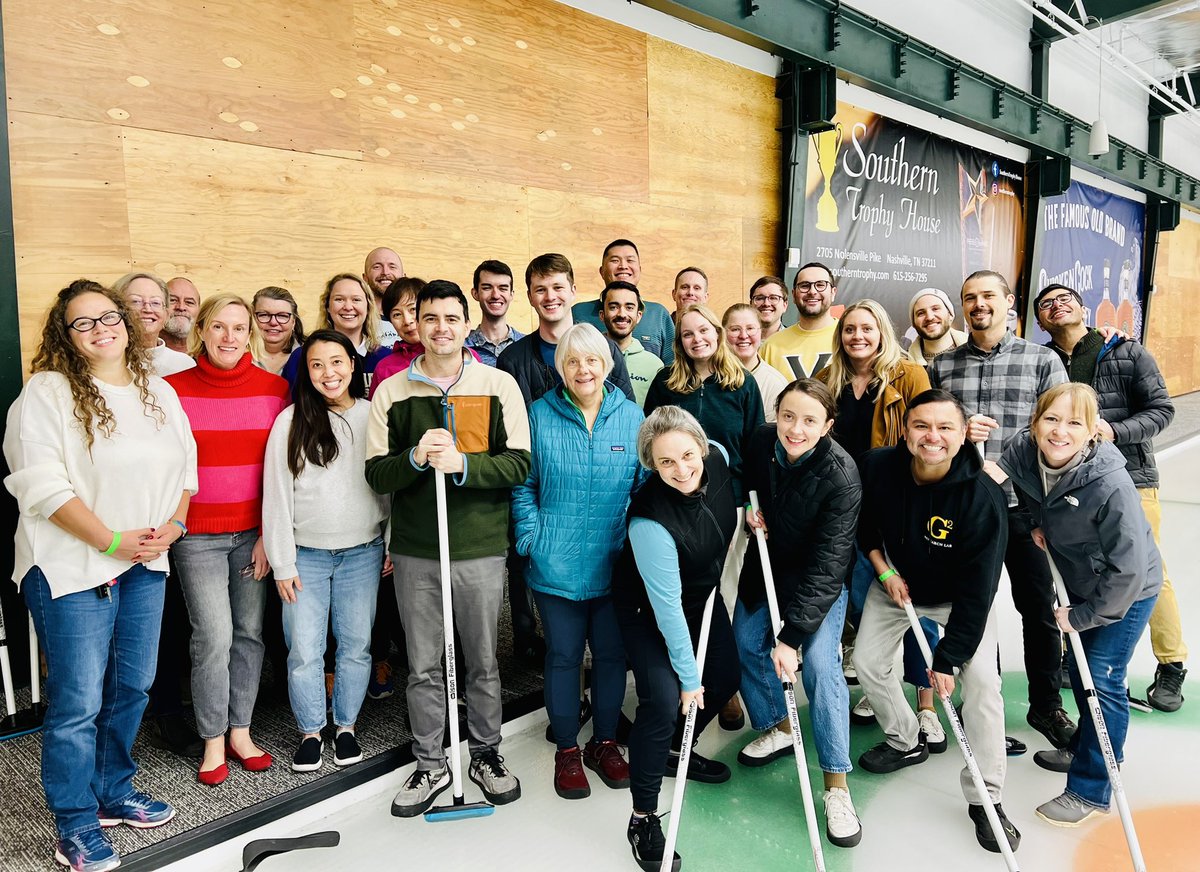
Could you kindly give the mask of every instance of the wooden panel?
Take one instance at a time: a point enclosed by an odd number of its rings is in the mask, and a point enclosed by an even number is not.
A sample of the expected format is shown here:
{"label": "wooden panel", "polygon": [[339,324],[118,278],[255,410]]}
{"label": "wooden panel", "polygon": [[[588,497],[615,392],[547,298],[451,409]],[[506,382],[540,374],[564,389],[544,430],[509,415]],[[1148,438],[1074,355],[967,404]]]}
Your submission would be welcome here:
{"label": "wooden panel", "polygon": [[760,277],[766,275],[781,275],[783,259],[779,250],[779,225],[777,221],[748,217],[743,220],[742,241],[742,301],[749,302],[749,287]]}
{"label": "wooden panel", "polygon": [[351,42],[355,23],[349,3],[318,0],[262,0],[240,3],[205,0],[146,0],[137,4],[115,4],[107,0],[14,0],[4,3],[5,57],[11,106],[15,109],[223,139],[238,140],[307,151],[358,147],[356,108],[331,96],[330,88],[352,86],[357,73]]}
{"label": "wooden panel", "polygon": [[352,96],[360,106],[365,159],[419,164],[452,173],[476,174],[543,187],[588,191],[643,200],[648,196],[645,38],[642,34],[548,0],[479,0],[422,4],[357,2],[358,66],[374,67],[368,86],[354,84]]}
{"label": "wooden panel", "polygon": [[326,278],[338,272],[361,273],[365,255],[377,245],[390,245],[401,253],[408,273],[428,279],[449,278],[469,287],[472,269],[484,258],[498,258],[523,267],[528,246],[523,188],[480,179],[427,174],[415,168],[392,167],[144,131],[129,131],[125,143],[132,251],[135,264],[165,274],[184,273],[194,278],[203,295],[219,289],[248,294],[269,283],[292,289],[310,318]]}
{"label": "wooden panel", "polygon": [[566,255],[574,265],[579,299],[596,299],[602,286],[598,273],[603,247],[615,238],[630,238],[638,245],[643,272],[640,286],[645,298],[674,308],[670,296],[676,271],[686,266],[700,266],[710,278],[710,303],[720,310],[743,296],[741,257],[741,220],[737,217],[536,189],[529,189],[529,236],[532,254],[556,250]]}
{"label": "wooden panel", "polygon": [[1200,356],[1196,351],[1194,303],[1200,293],[1200,224],[1184,219],[1174,231],[1161,233],[1155,272],[1156,290],[1150,301],[1150,316],[1145,343],[1155,357],[1163,373],[1169,393],[1174,396],[1200,389]]}
{"label": "wooden panel", "polygon": [[731,214],[771,217],[778,216],[780,191],[779,147],[780,103],[774,96],[774,79],[655,38],[647,38],[648,109],[650,120],[651,201],[655,203],[699,210],[713,209]]}

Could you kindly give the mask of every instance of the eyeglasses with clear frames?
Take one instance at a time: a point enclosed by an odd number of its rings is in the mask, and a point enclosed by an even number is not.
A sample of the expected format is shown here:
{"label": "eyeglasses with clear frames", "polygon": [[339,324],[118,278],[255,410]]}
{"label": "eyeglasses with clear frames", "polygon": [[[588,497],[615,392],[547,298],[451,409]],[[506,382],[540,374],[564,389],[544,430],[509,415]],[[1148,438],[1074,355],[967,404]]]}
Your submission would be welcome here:
{"label": "eyeglasses with clear frames", "polygon": [[274,322],[284,327],[291,322],[293,318],[293,314],[289,312],[274,313],[259,311],[254,313],[257,322],[264,325],[269,323]]}
{"label": "eyeglasses with clear frames", "polygon": [[800,291],[816,290],[819,293],[824,293],[831,288],[831,282],[824,280],[819,280],[812,282],[800,282],[796,284],[795,288]]}
{"label": "eyeglasses with clear frames", "polygon": [[768,303],[778,304],[783,302],[787,299],[783,296],[778,294],[760,294],[751,297],[751,302],[755,304]]}
{"label": "eyeglasses with clear frames", "polygon": [[165,305],[161,298],[145,298],[134,296],[128,297],[128,302],[131,307],[156,311],[164,309]]}
{"label": "eyeglasses with clear frames", "polygon": [[79,317],[67,324],[67,328],[82,333],[86,333],[92,331],[98,323],[110,327],[112,327],[124,321],[123,315],[114,309],[104,313],[98,318]]}
{"label": "eyeglasses with clear frames", "polygon": [[1063,292],[1052,297],[1044,298],[1037,303],[1037,308],[1041,311],[1047,311],[1057,304],[1067,305],[1075,296],[1068,292]]}

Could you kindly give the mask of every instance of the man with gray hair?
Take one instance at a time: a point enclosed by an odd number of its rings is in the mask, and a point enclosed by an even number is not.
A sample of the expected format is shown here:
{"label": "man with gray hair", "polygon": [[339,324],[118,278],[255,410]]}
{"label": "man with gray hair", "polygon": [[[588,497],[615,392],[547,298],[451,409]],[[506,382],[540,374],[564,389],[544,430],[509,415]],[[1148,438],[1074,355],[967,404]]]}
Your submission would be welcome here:
{"label": "man with gray hair", "polygon": [[199,311],[201,296],[194,283],[186,277],[174,277],[167,282],[169,315],[162,329],[162,337],[166,346],[175,351],[186,354],[188,350],[188,338]]}
{"label": "man with gray hair", "polygon": [[195,366],[195,360],[186,354],[168,347],[160,336],[168,320],[169,293],[166,283],[156,275],[145,272],[134,272],[121,277],[113,286],[113,290],[124,298],[132,310],[139,318],[143,333],[143,347],[149,349],[154,374],[162,378]]}

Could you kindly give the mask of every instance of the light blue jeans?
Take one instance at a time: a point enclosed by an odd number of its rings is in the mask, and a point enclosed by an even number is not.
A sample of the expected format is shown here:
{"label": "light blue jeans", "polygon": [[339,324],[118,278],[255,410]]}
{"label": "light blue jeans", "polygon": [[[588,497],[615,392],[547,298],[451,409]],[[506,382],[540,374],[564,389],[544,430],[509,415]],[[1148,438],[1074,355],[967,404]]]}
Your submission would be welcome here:
{"label": "light blue jeans", "polygon": [[[806,637],[801,643],[803,688],[807,696],[820,768],[827,773],[845,773],[853,770],[849,755],[849,692],[842,673],[840,641],[848,600],[848,593],[844,588],[816,632]],[[765,601],[751,612],[739,599],[735,607],[733,628],[742,666],[741,692],[752,726],[765,731],[788,717],[781,681],[777,678],[771,658],[774,642],[770,629],[769,609]]]}
{"label": "light blue jeans", "polygon": [[283,632],[288,648],[288,686],[290,700],[300,733],[317,734],[326,724],[324,661],[330,616],[336,641],[333,705],[333,721],[338,727],[355,725],[369,682],[372,661],[370,647],[384,547],[381,536],[372,541],[352,548],[333,550],[297,547],[296,565],[302,589],[296,592],[296,603],[282,603]]}

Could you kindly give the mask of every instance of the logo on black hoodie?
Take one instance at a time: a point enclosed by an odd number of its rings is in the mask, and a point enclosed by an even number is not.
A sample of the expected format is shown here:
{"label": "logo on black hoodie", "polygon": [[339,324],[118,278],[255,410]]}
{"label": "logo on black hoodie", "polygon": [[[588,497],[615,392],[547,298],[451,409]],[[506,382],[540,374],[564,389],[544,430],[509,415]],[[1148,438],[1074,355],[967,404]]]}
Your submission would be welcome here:
{"label": "logo on black hoodie", "polygon": [[932,515],[927,523],[926,528],[930,544],[940,547],[950,548],[953,544],[947,540],[954,527],[954,521],[938,515]]}

